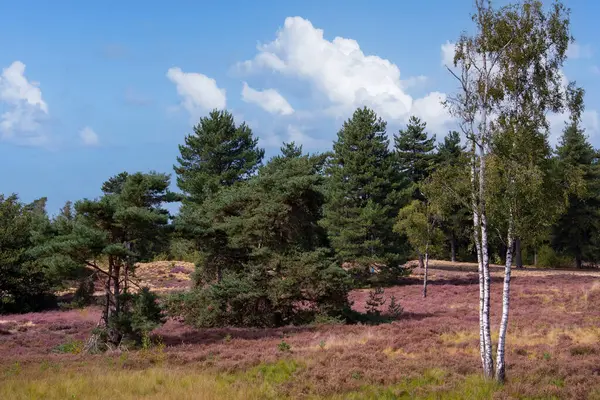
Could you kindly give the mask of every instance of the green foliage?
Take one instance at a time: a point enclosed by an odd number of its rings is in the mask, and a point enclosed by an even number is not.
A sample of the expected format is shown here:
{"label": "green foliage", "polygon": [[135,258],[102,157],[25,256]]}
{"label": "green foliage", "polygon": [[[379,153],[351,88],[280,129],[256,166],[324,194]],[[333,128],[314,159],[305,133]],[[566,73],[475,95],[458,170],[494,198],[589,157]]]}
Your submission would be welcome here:
{"label": "green foliage", "polygon": [[384,290],[382,287],[378,287],[374,290],[369,291],[369,295],[366,304],[366,308],[367,314],[371,314],[375,316],[381,315],[380,308],[385,304],[386,300],[384,296]]}
{"label": "green foliage", "polygon": [[96,276],[95,272],[92,276],[82,279],[79,282],[72,301],[72,305],[76,308],[82,308],[89,305],[93,303],[95,289],[94,280]]}
{"label": "green foliage", "polygon": [[540,247],[537,252],[537,266],[541,267],[550,268],[565,268],[573,266],[573,262],[571,258],[563,255],[558,254],[553,248],[546,244]]}
{"label": "green foliage", "polygon": [[190,293],[170,299],[168,308],[195,326],[279,326],[292,323],[308,323],[318,314],[339,315],[347,303],[347,295],[351,282],[345,271],[336,265],[327,244],[326,231],[319,225],[324,199],[322,188],[324,178],[322,172],[325,157],[321,155],[300,155],[300,149],[289,147],[283,155],[275,157],[259,171],[258,175],[246,182],[240,182],[229,188],[223,188],[208,202],[203,204],[202,218],[198,219],[191,213],[182,216],[183,222],[196,229],[201,238],[202,259],[198,266],[195,278],[197,287]]}
{"label": "green foliage", "polygon": [[398,134],[394,136],[394,146],[399,170],[404,174],[412,184],[410,188],[412,197],[418,199],[422,198],[418,189],[418,184],[427,178],[433,168],[435,160],[435,155],[433,151],[435,147],[435,134],[431,138],[426,131],[426,123],[415,116],[411,116],[408,122],[406,129],[400,130]]}
{"label": "green foliage", "polygon": [[174,166],[177,177],[177,186],[188,196],[188,200],[194,203],[200,203],[219,191],[223,187],[231,186],[252,176],[260,165],[264,155],[264,150],[257,148],[258,139],[253,138],[251,129],[244,123],[236,127],[233,116],[230,112],[213,110],[207,117],[201,118],[198,124],[193,128],[194,132],[185,138],[185,144],[179,146],[180,155],[177,159],[178,165]]}
{"label": "green foliage", "polygon": [[30,253],[36,242],[42,240],[49,232],[50,222],[45,211],[45,199],[41,199],[29,204],[21,204],[16,195],[5,197],[0,194],[0,313],[37,311],[46,308],[56,306],[56,300],[52,293],[59,277],[53,270],[36,258]]}
{"label": "green foliage", "polygon": [[405,235],[413,248],[416,251],[420,254],[426,254],[433,250],[434,245],[438,244],[442,239],[442,232],[439,228],[441,217],[438,211],[429,203],[425,201],[414,200],[399,211],[398,218],[394,227],[394,230]]}
{"label": "green foliage", "polygon": [[395,167],[394,156],[389,150],[389,142],[386,136],[386,123],[367,107],[355,111],[352,117],[344,123],[333,146],[334,152],[327,168],[328,181],[327,190],[327,200],[324,206],[325,214],[321,225],[326,228],[330,242],[340,262],[359,266],[364,269],[374,265],[392,267],[403,260],[403,249],[398,237],[392,232],[393,217],[398,211],[403,182]]}
{"label": "green foliage", "polygon": [[282,340],[277,346],[278,350],[281,352],[290,352],[291,350],[291,346],[286,342]]}
{"label": "green foliage", "polygon": [[56,353],[73,354],[79,354],[83,351],[84,345],[83,341],[77,340],[71,340],[65,343],[60,344],[53,348],[52,352]]}
{"label": "green foliage", "polygon": [[389,301],[387,313],[391,318],[396,319],[400,317],[404,311],[402,306],[401,305],[393,295],[390,298],[390,303]]}
{"label": "green foliage", "polygon": [[142,340],[154,329],[164,323],[164,319],[163,311],[158,303],[158,296],[147,288],[143,288],[136,294],[126,293],[120,294],[120,304],[122,308],[121,312],[112,316],[109,321],[109,326],[113,328],[117,331],[127,340],[131,340],[137,343],[142,343]]}
{"label": "green foliage", "polygon": [[[70,207],[65,208],[59,220],[61,225],[57,230],[58,234],[34,248],[31,252],[42,262],[52,264],[62,261],[80,270],[90,268],[107,280],[103,309],[104,333],[102,337],[113,345],[118,345],[124,336],[130,336],[139,340],[142,331],[150,329],[157,320],[156,311],[151,304],[154,298],[145,290],[134,296],[128,294],[129,276],[134,273],[135,261],[148,259],[161,248],[160,244],[165,240],[169,231],[169,212],[162,207],[163,203],[178,200],[178,196],[168,190],[170,180],[168,175],[153,172],[129,174],[124,172],[110,179],[103,184],[103,196],[95,200],[84,199],[75,203],[75,217],[69,217]],[[104,259],[108,265],[107,270],[100,266],[98,261]]]}
{"label": "green foliage", "polygon": [[581,267],[584,260],[595,262],[600,261],[600,169],[597,153],[589,143],[583,130],[579,126],[579,122],[576,120],[566,126],[557,148],[558,159],[564,175],[564,182],[577,187],[569,194],[567,211],[559,218],[554,228],[552,242],[555,248],[574,258],[577,266]]}

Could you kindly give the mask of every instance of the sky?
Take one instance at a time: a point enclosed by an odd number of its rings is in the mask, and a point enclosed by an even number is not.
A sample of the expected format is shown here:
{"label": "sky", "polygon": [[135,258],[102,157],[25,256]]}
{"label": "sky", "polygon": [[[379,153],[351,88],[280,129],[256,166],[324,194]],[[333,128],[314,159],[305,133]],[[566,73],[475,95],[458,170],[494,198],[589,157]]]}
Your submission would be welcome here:
{"label": "sky", "polygon": [[[0,3],[0,194],[18,193],[25,203],[46,195],[50,214],[55,213],[68,200],[99,197],[101,183],[120,171],[155,171],[172,173],[179,146],[194,124],[214,108],[225,108],[232,112],[238,124],[246,120],[269,157],[278,153],[282,142],[296,141],[309,153],[330,149],[340,127],[356,107],[369,106],[388,122],[389,136],[404,126],[410,115],[417,115],[427,122],[428,131],[440,139],[455,125],[440,101],[458,88],[444,66],[452,56],[453,43],[464,30],[471,29],[472,0],[382,1],[234,1],[222,2],[129,0],[86,1],[64,0],[59,2],[24,0]],[[570,46],[563,72],[568,80],[574,80],[586,90],[586,111],[582,120],[592,144],[600,148],[600,40],[596,32],[600,3],[582,0],[564,1],[572,9],[571,20],[575,42]],[[566,115],[551,115],[551,143],[556,143]]]}

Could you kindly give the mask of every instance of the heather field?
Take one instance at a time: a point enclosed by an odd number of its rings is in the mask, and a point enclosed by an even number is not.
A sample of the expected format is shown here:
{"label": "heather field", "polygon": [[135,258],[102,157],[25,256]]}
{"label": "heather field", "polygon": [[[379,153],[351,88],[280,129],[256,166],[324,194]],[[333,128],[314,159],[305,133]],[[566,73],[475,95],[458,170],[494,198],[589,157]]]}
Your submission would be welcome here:
{"label": "heather field", "polygon": [[[3,316],[0,322],[0,399],[86,399],[90,398],[209,399],[314,398],[349,399],[392,399],[396,398],[455,399],[519,398],[600,399],[600,276],[594,272],[515,270],[512,291],[511,319],[507,346],[508,382],[503,386],[481,381],[478,342],[478,281],[472,265],[433,262],[429,297],[423,300],[418,269],[400,285],[385,289],[385,297],[395,296],[404,308],[402,316],[395,322],[376,326],[356,325],[352,326],[324,325],[275,329],[219,329],[195,330],[173,319],[153,333],[155,344],[141,350],[90,356],[79,354],[82,342],[95,326],[101,312],[94,308]],[[158,289],[183,289],[191,271],[187,264],[165,263],[140,267],[140,278]],[[500,312],[501,274],[493,268],[493,318],[495,332]],[[350,294],[356,310],[364,310],[368,291],[358,290]]]}

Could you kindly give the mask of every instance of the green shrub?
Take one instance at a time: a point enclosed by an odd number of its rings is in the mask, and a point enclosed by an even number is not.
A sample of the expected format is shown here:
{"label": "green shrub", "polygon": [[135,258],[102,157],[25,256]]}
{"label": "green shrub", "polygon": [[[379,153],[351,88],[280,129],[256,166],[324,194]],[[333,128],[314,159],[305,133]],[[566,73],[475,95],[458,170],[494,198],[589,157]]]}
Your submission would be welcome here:
{"label": "green shrub", "polygon": [[291,346],[286,342],[282,340],[277,346],[279,351],[284,352],[290,352],[291,350]]}
{"label": "green shrub", "polygon": [[67,342],[56,346],[51,350],[55,353],[76,354],[80,354],[84,348],[84,343],[79,340],[71,340]]}
{"label": "green shrub", "polygon": [[158,303],[158,296],[147,288],[142,288],[138,293],[134,294],[127,293],[121,295],[120,299],[123,310],[109,321],[109,326],[122,333],[125,339],[133,341],[137,344],[141,344],[143,337],[164,322],[163,311]]}
{"label": "green shrub", "polygon": [[542,245],[538,251],[537,258],[537,266],[547,268],[564,268],[571,267],[573,263],[571,259],[558,253],[548,245]]}

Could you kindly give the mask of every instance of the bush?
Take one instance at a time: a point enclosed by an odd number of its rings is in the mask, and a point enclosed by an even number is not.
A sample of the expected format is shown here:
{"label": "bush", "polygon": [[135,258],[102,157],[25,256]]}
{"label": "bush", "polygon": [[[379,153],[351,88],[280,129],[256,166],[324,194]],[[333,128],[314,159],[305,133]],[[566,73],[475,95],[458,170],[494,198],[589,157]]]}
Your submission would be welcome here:
{"label": "bush", "polygon": [[84,307],[93,303],[95,290],[94,281],[95,275],[81,280],[75,293],[73,299],[73,305],[80,308]]}
{"label": "bush", "polygon": [[137,344],[141,344],[143,337],[157,327],[164,323],[163,311],[158,303],[158,296],[147,288],[142,288],[138,293],[134,294],[126,293],[121,295],[120,299],[123,310],[109,321],[109,326],[122,334],[125,340],[129,340],[133,341]]}
{"label": "bush", "polygon": [[342,311],[347,305],[347,294],[350,287],[349,276],[329,258],[326,253],[311,252],[297,255],[289,255],[280,259],[275,257],[270,264],[254,263],[247,265],[248,270],[239,272],[227,271],[223,274],[221,281],[195,288],[189,292],[169,296],[166,305],[169,315],[181,317],[188,323],[197,327],[245,326],[260,327],[273,327],[294,324],[307,324],[315,321],[318,315],[334,318],[342,316]]}
{"label": "bush", "polygon": [[388,307],[387,314],[392,318],[396,319],[401,316],[402,312],[403,314],[403,309],[399,302],[396,300],[395,296],[392,295],[389,302]]}
{"label": "bush", "polygon": [[550,268],[564,268],[571,267],[573,264],[572,260],[568,257],[561,255],[549,246],[547,245],[542,245],[538,251],[537,260],[537,266],[541,267]]}

